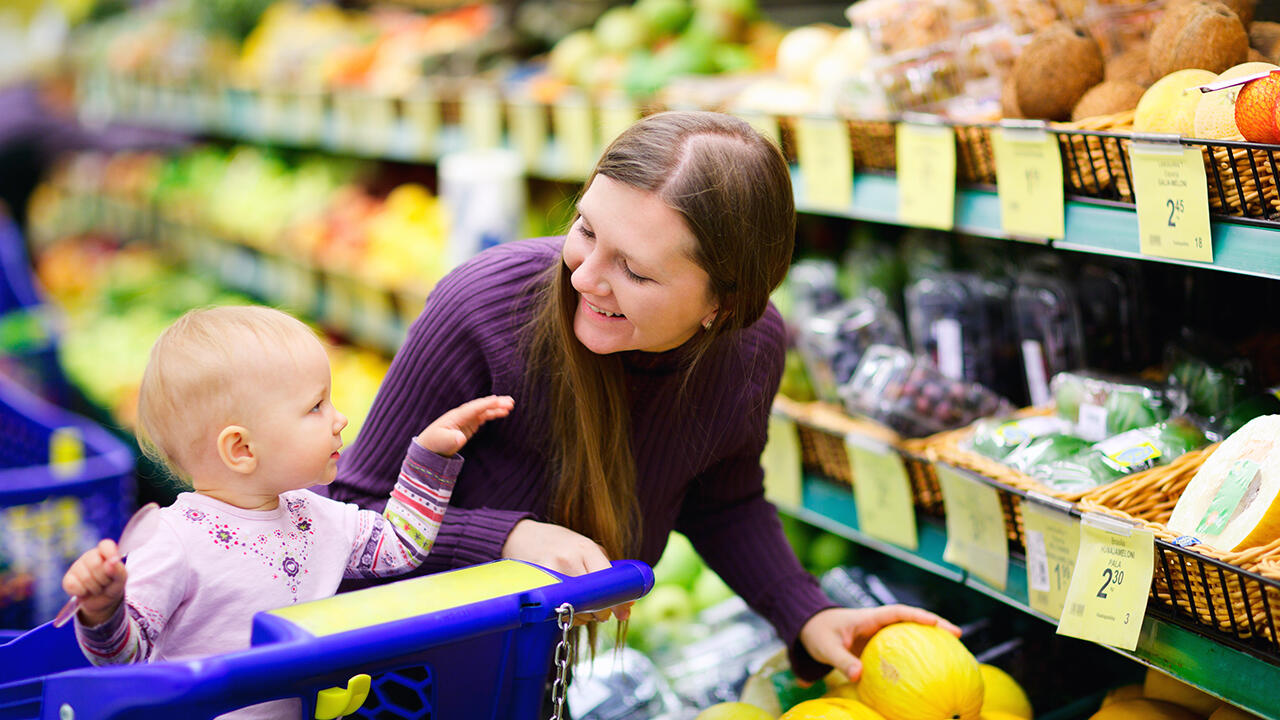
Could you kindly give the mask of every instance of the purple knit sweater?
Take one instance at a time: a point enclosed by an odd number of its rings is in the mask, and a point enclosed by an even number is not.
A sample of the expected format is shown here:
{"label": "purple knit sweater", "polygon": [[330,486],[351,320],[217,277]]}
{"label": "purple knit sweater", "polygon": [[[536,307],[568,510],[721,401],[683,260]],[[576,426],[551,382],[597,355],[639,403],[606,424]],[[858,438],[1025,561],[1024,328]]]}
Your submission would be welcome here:
{"label": "purple knit sweater", "polygon": [[[507,243],[482,253],[448,275],[436,286],[394,360],[355,444],[340,460],[337,480],[326,490],[333,498],[380,510],[396,480],[407,440],[444,412],[474,398],[490,394],[511,394],[518,402],[510,417],[485,424],[464,449],[466,460],[433,550],[420,570],[432,572],[498,559],[509,532],[523,518],[546,521],[552,484],[544,438],[548,424],[545,382],[527,382],[519,341],[532,313],[528,290],[542,272],[560,259],[561,237]],[[700,362],[681,397],[680,348],[664,353],[623,353],[632,406],[632,447],[637,465],[637,494],[644,526],[635,560],[656,563],[673,528],[688,537],[707,564],[772,625],[790,648],[797,673],[813,679],[825,671],[795,643],[802,624],[817,611],[832,605],[796,559],[783,534],[775,508],[765,500],[759,458],[765,443],[769,410],[780,381],[784,355],[784,326],[772,305],[763,318],[745,330],[723,338]]]}

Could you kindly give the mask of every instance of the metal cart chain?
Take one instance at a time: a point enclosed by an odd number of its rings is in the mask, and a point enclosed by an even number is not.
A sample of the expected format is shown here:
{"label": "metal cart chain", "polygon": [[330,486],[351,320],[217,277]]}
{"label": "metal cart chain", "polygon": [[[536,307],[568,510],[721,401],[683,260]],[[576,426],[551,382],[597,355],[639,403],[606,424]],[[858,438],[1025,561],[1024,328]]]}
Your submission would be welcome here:
{"label": "metal cart chain", "polygon": [[567,685],[569,663],[570,641],[569,634],[574,622],[574,608],[570,603],[565,602],[557,608],[558,624],[562,634],[561,638],[555,649],[556,676],[552,688],[552,713],[551,720],[564,720],[564,708]]}

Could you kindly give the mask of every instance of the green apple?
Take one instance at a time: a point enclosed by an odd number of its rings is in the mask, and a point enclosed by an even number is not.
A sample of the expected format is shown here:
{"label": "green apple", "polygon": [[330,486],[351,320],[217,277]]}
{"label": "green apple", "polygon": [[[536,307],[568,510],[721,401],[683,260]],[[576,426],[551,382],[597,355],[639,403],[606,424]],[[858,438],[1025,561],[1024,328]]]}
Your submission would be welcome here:
{"label": "green apple", "polygon": [[709,607],[714,606],[736,594],[720,577],[717,573],[705,568],[698,576],[693,587],[692,594],[694,606],[699,612]]}
{"label": "green apple", "polygon": [[564,80],[575,80],[584,69],[594,63],[600,51],[594,36],[590,30],[583,29],[573,32],[556,43],[549,56],[549,66],[553,74]]}
{"label": "green apple", "polygon": [[848,540],[830,533],[820,533],[809,545],[806,555],[807,564],[810,570],[816,574],[820,575],[831,569],[844,564],[848,561],[851,555],[851,545]]}
{"label": "green apple", "polygon": [[691,591],[697,578],[703,569],[703,563],[687,537],[673,531],[669,536],[667,545],[660,559],[653,569],[656,583],[677,585]]}
{"label": "green apple", "polygon": [[597,22],[594,29],[595,40],[600,47],[611,54],[624,55],[645,46],[649,38],[648,26],[643,17],[632,8],[624,6],[619,6],[606,11]]}
{"label": "green apple", "polygon": [[723,702],[708,707],[698,714],[694,720],[773,720],[773,716],[761,708],[743,702]]}
{"label": "green apple", "polygon": [[676,34],[682,31],[692,14],[692,8],[687,0],[638,0],[634,6],[634,11],[645,21],[651,37]]}

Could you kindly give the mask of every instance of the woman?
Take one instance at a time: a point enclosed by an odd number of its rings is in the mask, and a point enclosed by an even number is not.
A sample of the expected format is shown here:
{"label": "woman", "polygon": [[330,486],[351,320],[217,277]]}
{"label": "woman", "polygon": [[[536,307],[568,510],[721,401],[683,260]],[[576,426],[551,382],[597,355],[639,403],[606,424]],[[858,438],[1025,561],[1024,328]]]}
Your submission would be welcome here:
{"label": "woman", "polygon": [[[760,461],[770,409],[784,365],[784,326],[767,297],[786,275],[793,249],[795,216],[788,168],[778,149],[737,118],[713,113],[673,111],[644,118],[611,143],[588,180],[567,237],[517,242],[491,249],[456,269],[435,288],[395,359],[352,451],[342,459],[331,496],[377,509],[393,484],[413,428],[472,397],[503,393],[517,398],[512,416],[477,432],[425,572],[505,558],[526,560],[571,575],[607,568],[610,559],[629,558],[656,563],[672,528],[686,535],[711,569],[771,623],[788,646],[795,673],[814,680],[833,665],[855,680],[861,673],[856,654],[877,628],[902,619],[953,627],[921,609],[894,607],[868,611],[836,608],[799,563],[785,539],[775,509],[764,499]],[[628,607],[612,609],[625,619]]]}

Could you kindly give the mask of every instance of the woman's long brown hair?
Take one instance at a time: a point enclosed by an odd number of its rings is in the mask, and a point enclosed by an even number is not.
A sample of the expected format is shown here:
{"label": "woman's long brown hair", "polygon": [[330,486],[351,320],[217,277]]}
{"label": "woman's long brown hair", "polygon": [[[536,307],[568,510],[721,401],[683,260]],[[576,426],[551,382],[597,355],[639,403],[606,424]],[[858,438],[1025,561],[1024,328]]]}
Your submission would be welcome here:
{"label": "woman's long brown hair", "polygon": [[[719,308],[710,330],[699,330],[689,349],[685,378],[718,337],[754,323],[764,313],[769,295],[787,273],[794,242],[795,214],[789,172],[779,149],[739,118],[710,112],[666,112],[646,117],[621,134],[606,150],[583,189],[598,175],[656,194],[685,220],[697,241],[693,260],[706,271]],[[631,447],[631,403],[619,355],[596,355],[575,337],[573,325],[577,296],[563,261],[549,270],[536,300],[537,308],[527,341],[531,382],[549,384],[550,446],[557,479],[549,513],[552,521],[595,540],[612,560],[629,557],[636,551],[642,524],[636,494],[636,469]]]}

